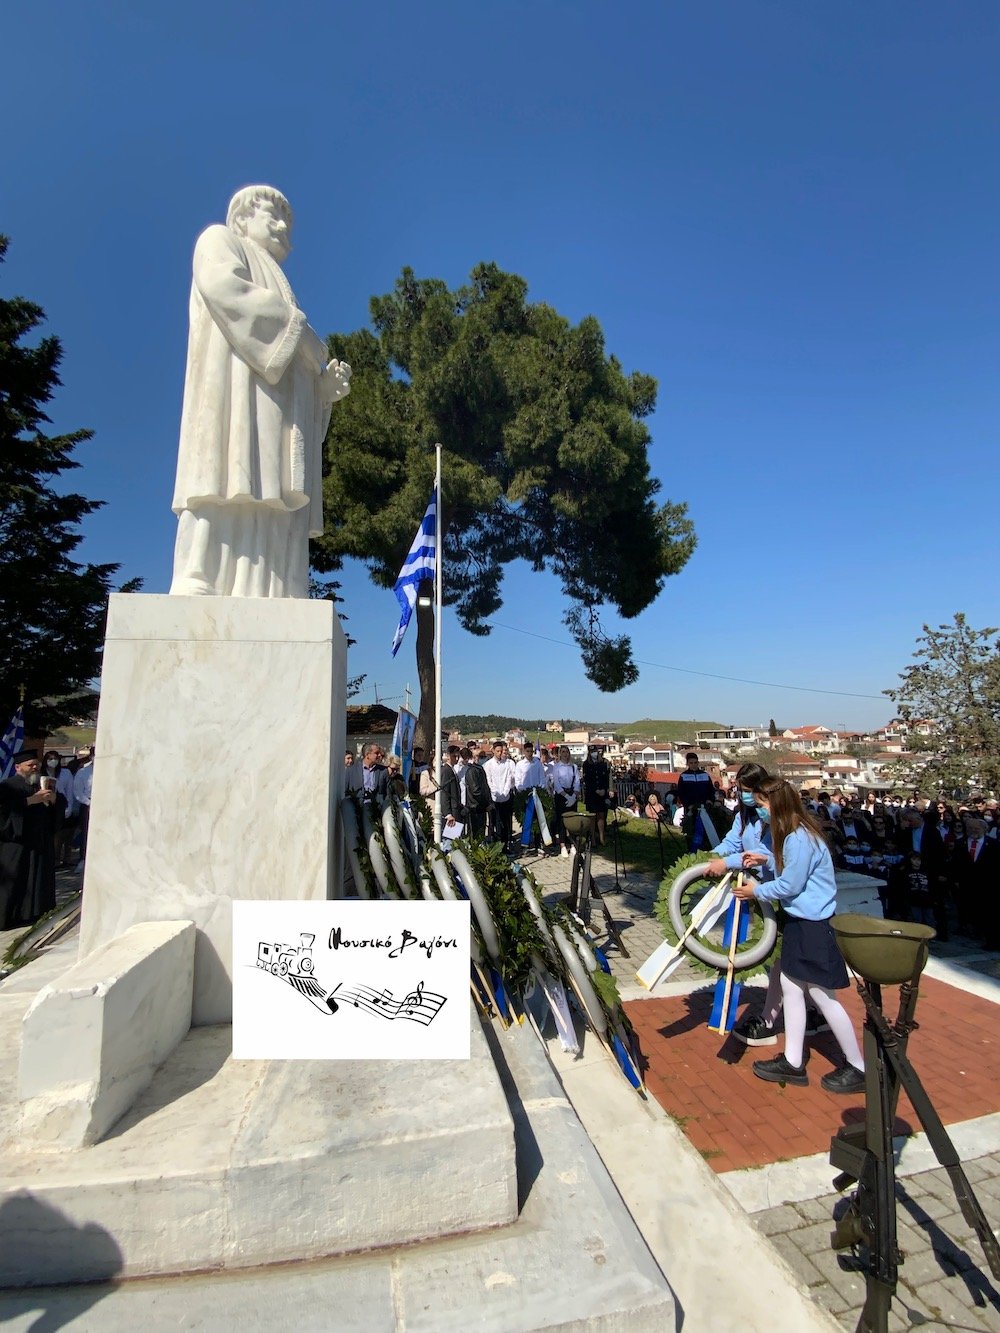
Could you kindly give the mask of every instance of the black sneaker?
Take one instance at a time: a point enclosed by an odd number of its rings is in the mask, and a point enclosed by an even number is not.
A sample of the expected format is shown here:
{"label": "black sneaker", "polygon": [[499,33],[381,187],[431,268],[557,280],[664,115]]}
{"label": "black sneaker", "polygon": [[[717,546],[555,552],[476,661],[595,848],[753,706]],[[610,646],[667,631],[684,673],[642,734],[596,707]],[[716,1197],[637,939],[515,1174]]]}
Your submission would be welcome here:
{"label": "black sneaker", "polygon": [[845,1094],[863,1093],[865,1088],[865,1074],[850,1064],[846,1064],[838,1070],[824,1076],[821,1080],[821,1087],[830,1093]]}
{"label": "black sneaker", "polygon": [[766,1081],[791,1084],[797,1086],[808,1086],[809,1080],[805,1064],[799,1067],[792,1066],[783,1054],[771,1060],[755,1062],[752,1067],[754,1075]]}
{"label": "black sneaker", "polygon": [[777,1036],[773,1029],[768,1027],[762,1016],[754,1014],[745,1017],[735,1025],[731,1032],[734,1037],[748,1046],[767,1046],[777,1044]]}
{"label": "black sneaker", "polygon": [[805,1036],[813,1036],[830,1031],[829,1025],[818,1009],[811,1008],[807,1010],[805,1032]]}

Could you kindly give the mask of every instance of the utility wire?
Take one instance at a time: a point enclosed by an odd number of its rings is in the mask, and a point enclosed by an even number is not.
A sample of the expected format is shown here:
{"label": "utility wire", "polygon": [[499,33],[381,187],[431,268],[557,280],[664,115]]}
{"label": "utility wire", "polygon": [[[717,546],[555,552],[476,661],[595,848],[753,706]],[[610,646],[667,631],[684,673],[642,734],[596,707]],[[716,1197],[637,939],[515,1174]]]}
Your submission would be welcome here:
{"label": "utility wire", "polygon": [[[710,672],[673,666],[642,659],[635,659],[639,665],[690,675],[768,688],[832,695],[840,697],[857,698],[884,701],[884,696],[871,694],[793,685],[742,678]],[[491,619],[488,623],[495,627],[522,634],[560,646],[575,648],[579,645],[516,627],[507,625]]]}

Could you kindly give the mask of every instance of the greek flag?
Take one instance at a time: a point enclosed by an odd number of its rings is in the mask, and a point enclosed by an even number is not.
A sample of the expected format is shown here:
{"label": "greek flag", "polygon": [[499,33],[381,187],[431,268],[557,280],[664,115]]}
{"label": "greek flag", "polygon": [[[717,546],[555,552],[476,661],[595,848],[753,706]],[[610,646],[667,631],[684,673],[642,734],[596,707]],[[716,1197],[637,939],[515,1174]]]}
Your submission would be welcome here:
{"label": "greek flag", "polygon": [[391,653],[395,657],[410,620],[420,584],[434,578],[437,542],[436,533],[437,495],[434,491],[426,511],[393,589],[401,608],[401,615],[392,643]]}
{"label": "greek flag", "polygon": [[5,779],[10,776],[13,771],[13,757],[23,746],[24,732],[23,705],[16,710],[9,723],[0,742],[0,780]]}

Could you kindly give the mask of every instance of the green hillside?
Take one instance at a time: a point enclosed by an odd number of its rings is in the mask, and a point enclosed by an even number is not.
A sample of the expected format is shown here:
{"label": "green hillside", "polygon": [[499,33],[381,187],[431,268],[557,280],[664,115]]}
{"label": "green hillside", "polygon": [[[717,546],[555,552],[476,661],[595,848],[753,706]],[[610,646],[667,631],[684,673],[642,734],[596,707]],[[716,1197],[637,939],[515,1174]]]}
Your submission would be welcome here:
{"label": "green hillside", "polygon": [[[633,722],[581,721],[562,719],[569,730],[607,730],[624,737],[655,738],[660,741],[671,740],[693,740],[696,730],[716,728],[724,725],[713,721],[657,719],[641,719]],[[503,734],[506,730],[523,729],[528,736],[544,735],[545,721],[538,719],[521,719],[499,715],[451,715],[443,718],[444,728],[457,730],[466,735]]]}
{"label": "green hillside", "polygon": [[645,738],[654,736],[659,740],[693,740],[696,730],[719,728],[725,725],[716,721],[704,720],[641,719],[633,722],[608,724],[619,735]]}

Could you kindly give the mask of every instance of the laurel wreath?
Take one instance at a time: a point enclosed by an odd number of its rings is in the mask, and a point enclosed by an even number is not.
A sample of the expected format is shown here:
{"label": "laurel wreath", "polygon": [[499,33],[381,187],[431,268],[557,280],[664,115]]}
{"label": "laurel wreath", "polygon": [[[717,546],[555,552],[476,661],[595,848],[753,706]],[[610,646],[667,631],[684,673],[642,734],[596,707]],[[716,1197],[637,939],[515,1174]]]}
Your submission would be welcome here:
{"label": "laurel wreath", "polygon": [[[673,883],[680,874],[693,866],[706,863],[714,858],[711,853],[690,853],[680,858],[671,865],[660,885],[654,909],[655,914],[667,941],[676,947],[679,938],[670,918],[669,907],[669,896]],[[779,933],[777,946],[769,958],[756,965],[734,968],[734,980],[743,981],[767,971],[779,955],[781,938]],[[697,973],[716,979],[720,974],[718,969],[701,961],[688,951],[685,959]],[[708,877],[704,877],[695,881],[688,887],[685,897],[689,899],[697,896],[719,882]],[[751,943],[758,939],[763,929],[763,917],[759,911],[753,910],[750,917],[750,931],[747,943]]]}

